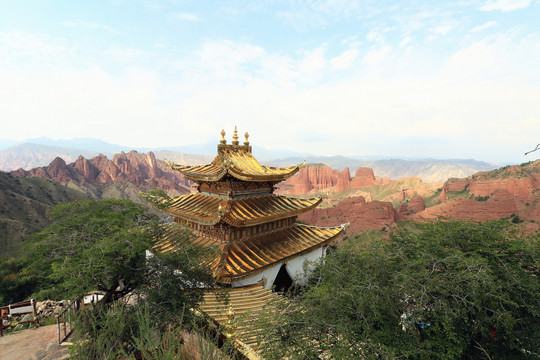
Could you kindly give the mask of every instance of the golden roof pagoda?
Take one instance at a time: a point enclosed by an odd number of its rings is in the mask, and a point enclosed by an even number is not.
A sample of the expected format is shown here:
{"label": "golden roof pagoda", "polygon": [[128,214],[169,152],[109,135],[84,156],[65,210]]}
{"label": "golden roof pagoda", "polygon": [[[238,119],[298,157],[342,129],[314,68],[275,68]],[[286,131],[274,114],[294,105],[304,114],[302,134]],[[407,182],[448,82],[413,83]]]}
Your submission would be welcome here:
{"label": "golden roof pagoda", "polygon": [[[234,298],[249,308],[254,296],[262,296],[254,306],[259,310],[266,302],[272,288],[285,289],[295,281],[299,281],[305,276],[306,264],[324,256],[324,247],[343,232],[344,225],[326,228],[305,225],[296,222],[297,216],[316,207],[321,202],[322,198],[301,199],[273,194],[276,184],[294,175],[303,165],[280,168],[263,166],[253,157],[248,139],[250,134],[245,133],[245,142],[240,146],[235,128],[232,144],[226,144],[225,131],[221,132],[222,138],[217,147],[218,154],[209,165],[195,166],[183,166],[168,162],[170,166],[196,183],[197,192],[180,196],[163,203],[165,212],[174,217],[174,222],[167,226],[165,235],[155,245],[155,250],[163,252],[175,251],[175,247],[181,244],[178,239],[202,246],[211,246],[216,250],[206,261],[218,282],[230,286]],[[205,294],[205,301],[200,308],[220,324],[227,317],[213,301],[215,289]],[[183,235],[186,225],[196,236],[187,240]],[[238,343],[246,344],[236,337]],[[251,344],[253,337],[246,342]]]}

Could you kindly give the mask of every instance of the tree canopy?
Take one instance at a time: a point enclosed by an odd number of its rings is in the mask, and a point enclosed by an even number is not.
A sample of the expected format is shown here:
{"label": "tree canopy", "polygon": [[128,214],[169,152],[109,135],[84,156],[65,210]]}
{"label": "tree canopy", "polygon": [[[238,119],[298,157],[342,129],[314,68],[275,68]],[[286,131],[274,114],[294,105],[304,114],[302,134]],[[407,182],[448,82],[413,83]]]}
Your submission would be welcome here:
{"label": "tree canopy", "polygon": [[408,225],[407,229],[392,233],[389,239],[372,241],[366,235],[350,239],[325,259],[312,274],[308,285],[297,299],[291,300],[282,310],[281,316],[262,319],[269,324],[265,352],[268,358],[308,358],[417,359],[489,359],[496,358],[515,359],[538,358],[540,345],[540,250],[538,238],[522,239],[504,222],[475,223],[438,221],[431,223]]}
{"label": "tree canopy", "polygon": [[[202,249],[186,245],[177,247],[179,251],[169,254],[154,254],[150,256],[147,252],[161,234],[162,228],[160,219],[145,207],[128,200],[79,201],[56,206],[50,214],[53,223],[42,231],[33,235],[25,248],[26,265],[23,270],[26,277],[39,277],[38,298],[72,298],[93,290],[105,292],[104,302],[113,301],[131,292],[144,292],[144,298],[153,304],[159,304],[160,309],[168,308],[172,311],[177,311],[185,305],[193,306],[200,296],[200,292],[187,290],[213,285],[213,279],[202,265],[201,257],[205,255]],[[187,229],[184,236],[193,236]]]}

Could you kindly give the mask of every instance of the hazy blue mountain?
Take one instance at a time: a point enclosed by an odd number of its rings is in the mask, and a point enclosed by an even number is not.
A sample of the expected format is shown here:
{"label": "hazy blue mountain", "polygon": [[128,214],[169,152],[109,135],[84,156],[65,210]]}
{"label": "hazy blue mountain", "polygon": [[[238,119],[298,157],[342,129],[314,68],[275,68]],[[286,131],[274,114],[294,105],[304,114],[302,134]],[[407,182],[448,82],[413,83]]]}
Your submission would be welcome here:
{"label": "hazy blue mountain", "polygon": [[[156,153],[163,150],[188,154],[194,154],[215,157],[217,150],[218,142],[210,142],[205,144],[191,145],[170,147],[148,148],[141,148],[136,150],[145,152],[152,151]],[[291,156],[299,157],[314,156],[310,154],[297,152],[285,149],[267,149],[256,145],[253,149],[253,154],[258,160],[267,161]]]}
{"label": "hazy blue mountain", "polygon": [[92,151],[106,155],[132,150],[133,149],[123,146],[109,143],[99,139],[89,138],[60,139],[56,140],[45,137],[41,137],[39,138],[27,139],[23,142],[50,146],[77,149],[83,149],[86,151]]}
{"label": "hazy blue mountain", "polygon": [[417,177],[427,182],[443,182],[452,177],[463,178],[473,174],[479,171],[485,171],[494,170],[502,165],[467,159],[453,159],[449,160],[427,159],[410,160],[398,159],[384,159],[374,160],[336,156],[329,157],[319,156],[310,156],[305,158],[297,157],[292,157],[271,161],[274,166],[288,166],[300,163],[304,160],[308,163],[323,163],[334,169],[342,170],[348,166],[352,177],[354,176],[356,169],[360,167],[369,167],[373,169],[376,176],[397,180],[406,177]]}
{"label": "hazy blue mountain", "polygon": [[11,140],[5,139],[0,139],[0,150],[13,146],[14,146],[21,143],[20,141]]}
{"label": "hazy blue mountain", "polygon": [[21,168],[28,170],[36,167],[48,165],[55,157],[60,157],[68,163],[76,160],[81,155],[87,158],[93,157],[99,154],[99,151],[44,145],[29,143],[24,143],[0,150],[0,170],[9,171]]}

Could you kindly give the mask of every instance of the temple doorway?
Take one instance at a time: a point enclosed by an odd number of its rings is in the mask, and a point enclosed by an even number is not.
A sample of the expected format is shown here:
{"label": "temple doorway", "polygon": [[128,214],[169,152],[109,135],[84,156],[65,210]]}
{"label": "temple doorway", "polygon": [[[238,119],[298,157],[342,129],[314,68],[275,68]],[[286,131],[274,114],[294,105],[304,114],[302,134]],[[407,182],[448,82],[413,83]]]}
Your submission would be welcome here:
{"label": "temple doorway", "polygon": [[274,281],[274,289],[272,289],[276,292],[282,292],[284,293],[292,289],[293,284],[293,281],[286,269],[286,265],[282,264]]}

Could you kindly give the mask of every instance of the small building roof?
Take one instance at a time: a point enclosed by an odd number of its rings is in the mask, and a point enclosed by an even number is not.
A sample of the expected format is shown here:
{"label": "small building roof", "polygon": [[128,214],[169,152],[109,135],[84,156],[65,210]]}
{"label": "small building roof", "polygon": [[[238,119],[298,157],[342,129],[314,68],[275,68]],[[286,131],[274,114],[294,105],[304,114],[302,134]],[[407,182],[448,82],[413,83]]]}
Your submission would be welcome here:
{"label": "small building roof", "polygon": [[204,294],[203,300],[199,305],[199,309],[211,318],[220,328],[222,332],[226,337],[233,338],[236,346],[248,359],[263,359],[256,352],[258,348],[258,338],[261,337],[263,329],[256,326],[260,313],[277,301],[282,301],[284,300],[258,283],[252,285],[234,288],[206,290]]}

